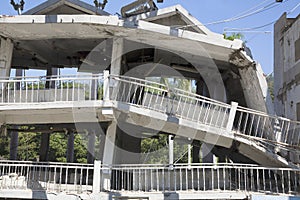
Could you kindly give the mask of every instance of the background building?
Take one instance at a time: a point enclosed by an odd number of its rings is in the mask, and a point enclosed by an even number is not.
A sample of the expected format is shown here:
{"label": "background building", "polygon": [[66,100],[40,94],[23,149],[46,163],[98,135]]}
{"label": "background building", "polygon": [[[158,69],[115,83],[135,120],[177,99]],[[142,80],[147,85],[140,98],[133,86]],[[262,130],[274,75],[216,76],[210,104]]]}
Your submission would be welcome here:
{"label": "background building", "polygon": [[276,112],[279,116],[283,116],[295,120],[300,120],[300,53],[300,16],[293,18],[288,18],[285,12],[276,23],[274,27],[274,78],[275,108]]}

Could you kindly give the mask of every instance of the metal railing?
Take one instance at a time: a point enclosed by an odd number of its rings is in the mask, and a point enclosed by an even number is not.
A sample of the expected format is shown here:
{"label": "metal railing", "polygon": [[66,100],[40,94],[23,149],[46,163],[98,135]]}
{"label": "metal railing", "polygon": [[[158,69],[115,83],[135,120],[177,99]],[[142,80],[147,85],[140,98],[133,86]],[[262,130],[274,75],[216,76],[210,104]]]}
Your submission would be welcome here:
{"label": "metal railing", "polygon": [[223,191],[236,191],[257,192],[277,194],[288,194],[292,195],[296,194],[300,194],[300,170],[289,169],[285,168],[268,168],[251,165],[225,164],[211,165],[213,164],[200,164],[196,165],[174,165],[170,166],[156,165],[123,165],[108,167],[102,167],[102,176],[109,171],[111,175],[111,184],[109,188],[102,188],[102,190],[117,191],[139,191],[143,192],[164,191],[170,192],[183,191],[212,191],[216,190]]}
{"label": "metal railing", "polygon": [[153,110],[173,116],[220,128],[226,128],[229,114],[231,106],[227,104],[220,102],[198,95],[187,92],[182,90],[169,88],[165,85],[145,80],[130,77],[120,76],[110,76],[114,83],[111,100],[113,100],[127,103],[148,109]]}
{"label": "metal railing", "polygon": [[234,131],[238,133],[256,138],[260,140],[270,141],[276,143],[279,147],[280,145],[287,146],[291,146],[299,150],[300,146],[300,122],[294,121],[281,117],[268,115],[268,114],[242,107],[238,107],[235,119],[235,126]]}
{"label": "metal railing", "polygon": [[[132,77],[108,75],[108,72],[105,78],[103,74],[82,76],[62,76],[42,77],[10,78],[6,80],[0,80],[0,105],[23,103],[52,102],[58,102],[65,101],[69,102],[76,101],[95,101],[104,99],[106,93],[105,100],[109,100],[118,101],[163,113],[176,118],[186,119],[190,121],[207,125],[236,133],[238,135],[246,136],[257,140],[267,142],[272,145],[277,147],[292,148],[299,152],[300,138],[300,123],[276,116],[272,116],[262,112],[245,108],[239,106],[233,114],[234,120],[230,121],[230,113],[234,110],[232,106],[221,102],[185,91],[174,88],[170,88],[166,85]],[[106,80],[106,86],[103,85]],[[110,92],[106,92],[109,88]]]}
{"label": "metal railing", "polygon": [[0,189],[23,190],[29,189],[35,191],[65,192],[87,193],[92,191],[93,171],[94,168],[93,165],[85,164],[57,163],[30,162],[24,161],[0,161]]}
{"label": "metal railing", "polygon": [[48,102],[67,101],[83,101],[98,100],[102,98],[102,93],[103,75],[99,75],[79,76],[54,76],[48,77],[44,76],[42,77],[19,77],[9,78],[5,80],[0,80],[0,104],[30,103]]}

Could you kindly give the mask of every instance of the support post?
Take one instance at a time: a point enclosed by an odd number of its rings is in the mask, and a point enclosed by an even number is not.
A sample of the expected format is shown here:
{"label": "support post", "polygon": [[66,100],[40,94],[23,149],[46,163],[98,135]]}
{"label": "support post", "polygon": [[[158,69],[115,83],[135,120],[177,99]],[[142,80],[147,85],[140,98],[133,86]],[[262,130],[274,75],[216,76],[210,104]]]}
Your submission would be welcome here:
{"label": "support post", "polygon": [[95,131],[90,131],[88,134],[88,146],[87,163],[88,163],[92,164],[94,161],[95,148],[95,144],[96,136]]}
{"label": "support post", "polygon": [[200,151],[200,142],[198,140],[194,140],[193,142],[192,157],[192,162],[195,163],[200,163],[199,155]]}
{"label": "support post", "polygon": [[169,141],[169,164],[171,167],[174,163],[174,137],[173,135],[169,135],[168,139]]}
{"label": "support post", "polygon": [[[0,37],[0,77],[9,77],[10,75],[11,64],[12,60],[13,48],[13,43],[10,39],[6,38]],[[1,85],[0,87],[2,87]]]}
{"label": "support post", "polygon": [[100,186],[101,188],[101,161],[99,161],[95,160],[94,162],[94,166],[93,181],[93,186],[92,193],[97,194],[95,193],[100,193],[101,189]]}
{"label": "support post", "polygon": [[18,144],[18,135],[19,135],[17,131],[12,131],[11,134],[10,149],[10,160],[17,160]]}
{"label": "support post", "polygon": [[236,102],[232,102],[231,105],[231,107],[229,115],[227,124],[226,129],[228,133],[231,133],[234,123],[234,120],[235,118],[238,105],[238,103]]}
{"label": "support post", "polygon": [[123,48],[124,42],[122,38],[114,38],[113,40],[112,55],[111,62],[111,66],[110,73],[113,75],[119,75],[121,74],[122,60],[123,52]]}
{"label": "support post", "polygon": [[71,130],[68,134],[67,152],[67,162],[71,162],[70,163],[74,162],[74,141],[75,137],[74,136],[74,132],[72,131]]}
{"label": "support post", "polygon": [[41,139],[40,150],[39,161],[48,161],[49,144],[50,134],[51,133],[42,133]]}
{"label": "support post", "polygon": [[190,167],[191,166],[192,156],[191,154],[192,146],[191,144],[188,144],[188,166]]}
{"label": "support post", "polygon": [[103,86],[103,100],[105,101],[109,101],[110,99],[109,95],[110,95],[109,80],[109,72],[108,70],[104,70],[103,73],[103,79],[104,77]]}
{"label": "support post", "polygon": [[[113,120],[107,129],[104,148],[103,163],[105,166],[110,167],[113,163],[114,159],[115,145],[116,136],[117,126],[117,122]],[[103,189],[108,191],[109,189],[110,191],[111,183],[111,170],[107,169],[108,170],[103,171]]]}

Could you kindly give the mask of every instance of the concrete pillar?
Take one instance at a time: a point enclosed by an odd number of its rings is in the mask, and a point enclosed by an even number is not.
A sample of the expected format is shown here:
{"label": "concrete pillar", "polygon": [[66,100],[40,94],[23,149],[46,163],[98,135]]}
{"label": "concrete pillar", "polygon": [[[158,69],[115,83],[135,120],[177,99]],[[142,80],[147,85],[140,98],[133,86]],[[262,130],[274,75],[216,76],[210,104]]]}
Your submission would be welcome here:
{"label": "concrete pillar", "polygon": [[12,131],[11,133],[10,148],[10,160],[17,160],[18,144],[18,132],[16,131]]}
{"label": "concrete pillar", "polygon": [[105,141],[103,155],[103,164],[106,165],[112,165],[114,160],[115,143],[116,139],[117,124],[116,121],[112,121],[108,127],[106,132],[106,136]]}
{"label": "concrete pillar", "polygon": [[110,74],[115,75],[120,75],[122,71],[122,62],[123,50],[124,42],[122,38],[114,38],[113,41],[112,53],[111,64]]}
{"label": "concrete pillar", "polygon": [[74,162],[74,142],[75,136],[73,131],[69,131],[68,134],[67,152],[67,157],[66,155],[67,161],[67,162],[71,162],[70,163]]}
{"label": "concrete pillar", "polygon": [[[23,69],[16,69],[15,76],[18,77],[22,77],[23,75]],[[21,86],[20,88],[20,82],[18,83],[16,83],[16,89],[19,90],[20,90]],[[17,78],[20,79],[22,78]]]}
{"label": "concrete pillar", "polygon": [[[13,46],[14,48],[13,43],[10,39],[6,38],[0,37],[0,77],[8,77],[10,76],[11,64],[12,62]],[[0,87],[2,87],[1,85]]]}
{"label": "concrete pillar", "polygon": [[88,134],[88,150],[87,159],[87,163],[91,164],[94,163],[95,148],[95,144],[96,136],[95,131],[90,131]]}
{"label": "concrete pillar", "polygon": [[200,141],[196,140],[194,140],[192,144],[193,145],[192,154],[192,162],[195,163],[200,163],[200,156],[199,158],[200,154]]}
{"label": "concrete pillar", "polygon": [[201,154],[202,162],[205,163],[214,163],[214,156],[212,152],[212,148],[214,147],[210,144],[202,144],[201,149]]}
{"label": "concrete pillar", "polygon": [[173,135],[169,135],[168,139],[169,141],[169,165],[173,165],[174,163],[174,137]]}
{"label": "concrete pillar", "polygon": [[50,133],[42,133],[41,138],[40,148],[39,161],[48,161],[49,144],[50,137]]}
{"label": "concrete pillar", "polygon": [[[50,78],[46,78],[49,79],[50,79],[52,75],[53,76],[57,76],[58,74],[58,68],[47,68],[47,72],[46,76]],[[55,88],[55,81],[48,81],[47,80],[46,85],[45,87],[48,88]]]}

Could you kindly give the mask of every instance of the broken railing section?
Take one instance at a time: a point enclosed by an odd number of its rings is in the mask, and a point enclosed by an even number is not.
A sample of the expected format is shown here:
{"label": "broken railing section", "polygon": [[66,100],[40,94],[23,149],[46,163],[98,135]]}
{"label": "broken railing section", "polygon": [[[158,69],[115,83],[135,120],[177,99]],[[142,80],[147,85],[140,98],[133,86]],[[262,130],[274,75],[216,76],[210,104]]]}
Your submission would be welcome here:
{"label": "broken railing section", "polygon": [[158,83],[132,77],[118,76],[110,76],[110,77],[114,83],[112,94],[110,99],[114,101],[124,102],[129,104],[167,114],[171,116],[188,120],[199,123],[224,129],[226,129],[229,121],[231,106],[227,104],[195,94],[174,88],[168,88],[168,86]]}
{"label": "broken railing section", "polygon": [[110,76],[110,78],[114,83],[112,94],[110,98],[111,100],[123,102],[133,105],[171,115],[176,117],[219,128],[250,138],[270,143],[276,147],[293,147],[299,150],[300,142],[300,122],[292,121],[281,117],[268,115],[268,114],[239,106],[235,101],[230,105],[220,102],[195,94],[174,88],[174,89],[169,88],[165,85],[145,80],[122,76]]}

